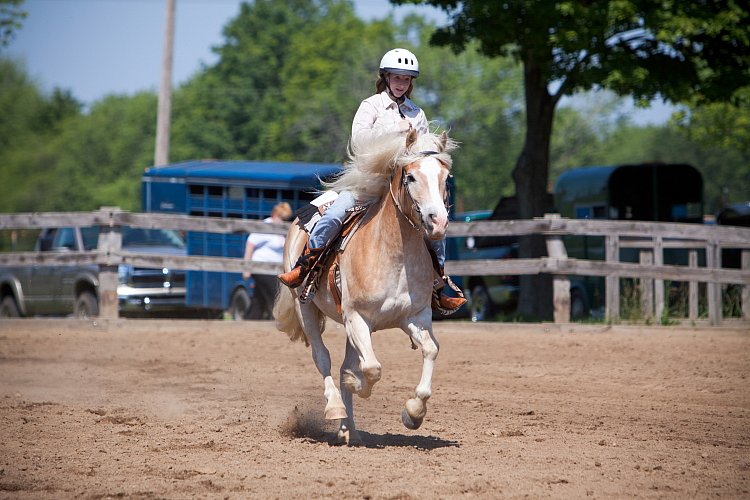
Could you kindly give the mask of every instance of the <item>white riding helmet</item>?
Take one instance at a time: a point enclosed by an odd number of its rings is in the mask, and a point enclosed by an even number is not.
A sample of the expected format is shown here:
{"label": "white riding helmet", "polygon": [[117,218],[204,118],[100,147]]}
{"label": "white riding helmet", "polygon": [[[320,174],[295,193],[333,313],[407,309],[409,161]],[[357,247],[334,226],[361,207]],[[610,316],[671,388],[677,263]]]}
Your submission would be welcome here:
{"label": "white riding helmet", "polygon": [[380,72],[412,76],[416,78],[419,76],[419,63],[415,55],[408,50],[400,48],[389,50],[382,58],[380,64]]}

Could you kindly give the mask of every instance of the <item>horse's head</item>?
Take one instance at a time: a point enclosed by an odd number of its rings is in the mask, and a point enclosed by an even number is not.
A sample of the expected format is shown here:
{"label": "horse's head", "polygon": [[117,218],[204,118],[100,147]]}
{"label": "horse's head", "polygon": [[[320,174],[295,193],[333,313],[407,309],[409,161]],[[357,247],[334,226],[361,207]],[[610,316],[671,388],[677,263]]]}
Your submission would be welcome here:
{"label": "horse's head", "polygon": [[418,135],[413,129],[407,136],[405,154],[398,160],[396,174],[392,182],[392,192],[399,192],[397,202],[401,211],[416,229],[423,228],[430,239],[441,239],[445,236],[448,225],[448,211],[446,206],[448,197],[447,180],[450,174],[452,162],[449,152],[457,146],[444,131],[441,135],[429,134]]}

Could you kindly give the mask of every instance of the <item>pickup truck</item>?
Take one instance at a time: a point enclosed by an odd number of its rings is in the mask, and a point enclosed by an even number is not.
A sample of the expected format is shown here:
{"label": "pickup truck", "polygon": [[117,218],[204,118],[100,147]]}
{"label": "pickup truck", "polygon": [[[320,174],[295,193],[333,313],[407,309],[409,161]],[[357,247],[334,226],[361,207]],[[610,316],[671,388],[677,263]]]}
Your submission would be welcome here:
{"label": "pickup truck", "polygon": [[[0,317],[12,317],[46,315],[72,315],[82,318],[97,316],[99,312],[99,270],[96,264],[69,264],[63,265],[37,265],[0,267]],[[164,268],[150,269],[121,264],[118,268],[118,307],[120,316],[145,316],[179,314],[185,310],[185,271]],[[96,250],[100,228],[93,226],[84,228],[74,227],[45,228],[40,232],[35,245],[35,252],[73,253]],[[186,255],[184,240],[174,230],[122,227],[122,248],[130,252],[181,255]]]}

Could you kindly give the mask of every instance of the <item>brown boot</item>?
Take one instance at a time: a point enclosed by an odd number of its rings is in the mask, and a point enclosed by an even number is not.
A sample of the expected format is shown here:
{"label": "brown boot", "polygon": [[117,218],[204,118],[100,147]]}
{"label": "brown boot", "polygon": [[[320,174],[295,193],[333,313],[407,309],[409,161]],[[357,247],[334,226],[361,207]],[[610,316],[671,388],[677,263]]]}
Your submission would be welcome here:
{"label": "brown boot", "polygon": [[440,292],[439,303],[440,307],[444,309],[449,310],[453,313],[466,303],[467,301],[464,297],[451,297]]}
{"label": "brown boot", "polygon": [[[433,296],[431,305],[433,310],[443,315],[450,315],[454,313],[467,302],[463,293],[458,286],[454,284],[452,280],[444,273],[444,269],[440,267],[439,273],[442,277],[443,285],[433,291]],[[447,284],[459,297],[451,297],[442,293],[442,292]]]}
{"label": "brown boot", "polygon": [[291,288],[297,288],[302,284],[312,268],[317,261],[324,248],[325,247],[315,248],[309,248],[306,244],[304,251],[297,261],[294,267],[290,271],[278,275],[279,280],[285,285]]}

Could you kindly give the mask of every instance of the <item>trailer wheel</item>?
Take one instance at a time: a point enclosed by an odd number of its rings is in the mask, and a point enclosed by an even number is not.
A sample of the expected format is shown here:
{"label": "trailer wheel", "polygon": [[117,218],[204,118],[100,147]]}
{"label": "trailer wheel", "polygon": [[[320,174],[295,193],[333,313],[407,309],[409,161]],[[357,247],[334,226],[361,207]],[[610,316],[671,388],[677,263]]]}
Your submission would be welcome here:
{"label": "trailer wheel", "polygon": [[83,319],[88,319],[99,315],[99,307],[98,302],[94,294],[89,291],[83,291],[78,296],[76,300],[74,313],[76,318]]}
{"label": "trailer wheel", "polygon": [[238,288],[233,294],[231,300],[229,312],[232,319],[236,321],[241,321],[247,319],[251,304],[251,300],[247,292],[244,288]]}
{"label": "trailer wheel", "polygon": [[4,317],[8,318],[13,317],[20,317],[20,312],[18,307],[15,301],[14,297],[9,295],[3,298],[0,304],[0,317]]}

